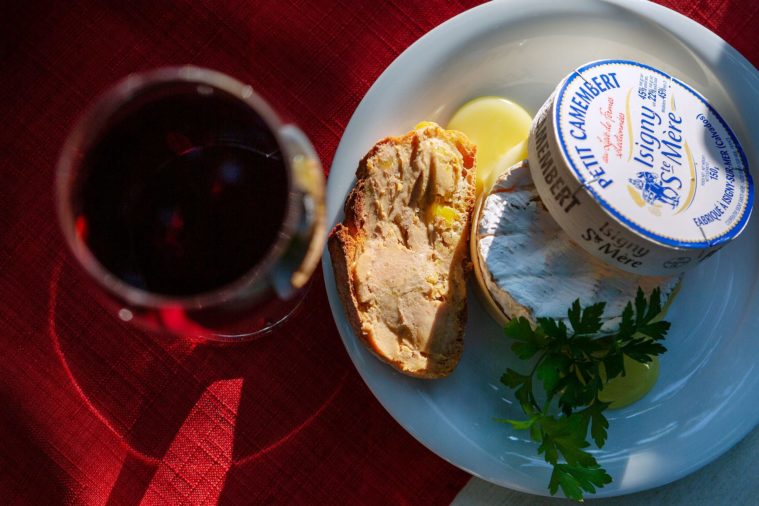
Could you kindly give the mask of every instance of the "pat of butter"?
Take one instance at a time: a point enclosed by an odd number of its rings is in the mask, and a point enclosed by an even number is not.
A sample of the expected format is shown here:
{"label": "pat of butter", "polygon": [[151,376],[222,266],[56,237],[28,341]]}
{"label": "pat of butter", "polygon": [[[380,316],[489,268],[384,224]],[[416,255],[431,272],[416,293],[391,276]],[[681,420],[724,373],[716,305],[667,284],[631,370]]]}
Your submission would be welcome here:
{"label": "pat of butter", "polygon": [[507,169],[528,156],[526,143],[532,120],[531,116],[519,105],[502,97],[492,96],[484,96],[469,101],[456,111],[447,126],[448,129],[461,131],[473,142],[477,145],[477,193],[488,190],[494,180]]}

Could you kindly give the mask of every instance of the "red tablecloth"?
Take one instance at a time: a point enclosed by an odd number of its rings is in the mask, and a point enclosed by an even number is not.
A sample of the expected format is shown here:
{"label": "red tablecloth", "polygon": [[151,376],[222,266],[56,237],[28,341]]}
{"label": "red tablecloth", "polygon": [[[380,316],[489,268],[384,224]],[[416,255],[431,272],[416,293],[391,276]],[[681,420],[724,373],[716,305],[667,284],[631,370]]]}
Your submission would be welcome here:
{"label": "red tablecloth", "polygon": [[[286,117],[296,120],[313,142],[327,168],[353,110],[376,77],[404,49],[425,32],[478,1],[381,2],[273,1],[251,2],[5,2],[0,12],[0,288],[0,503],[43,504],[232,503],[448,504],[470,477],[432,454],[405,433],[370,395],[348,359],[331,318],[320,274],[308,296],[305,309],[275,337],[236,347],[191,346],[180,340],[159,339],[126,326],[94,301],[63,248],[52,206],[52,175],[61,143],[75,118],[97,93],[128,73],[167,64],[190,63],[215,68],[249,82]],[[717,32],[755,64],[759,61],[757,9],[748,0],[664,1]]]}

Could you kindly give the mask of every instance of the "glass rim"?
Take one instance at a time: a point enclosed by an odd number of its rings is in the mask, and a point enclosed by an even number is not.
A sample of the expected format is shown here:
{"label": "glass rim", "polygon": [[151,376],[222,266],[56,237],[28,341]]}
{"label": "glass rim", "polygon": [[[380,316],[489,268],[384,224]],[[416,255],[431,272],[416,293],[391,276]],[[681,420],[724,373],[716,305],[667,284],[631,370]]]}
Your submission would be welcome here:
{"label": "glass rim", "polygon": [[[287,126],[268,103],[249,85],[218,71],[190,65],[166,67],[130,74],[96,97],[79,118],[65,140],[56,165],[55,191],[56,207],[60,227],[68,247],[78,262],[97,283],[126,302],[140,307],[159,308],[168,306],[191,310],[212,307],[248,294],[251,288],[267,280],[267,276],[288,248],[301,214],[293,192],[293,155],[281,132]],[[287,177],[287,197],[286,210],[276,239],[265,256],[236,280],[209,291],[180,297],[152,292],[129,284],[105,267],[85,243],[77,238],[74,212],[71,205],[71,196],[73,179],[85,153],[91,148],[103,126],[123,107],[139,96],[173,83],[206,86],[220,90],[249,107],[260,116],[273,135],[282,154]],[[266,285],[272,286],[270,279]]]}

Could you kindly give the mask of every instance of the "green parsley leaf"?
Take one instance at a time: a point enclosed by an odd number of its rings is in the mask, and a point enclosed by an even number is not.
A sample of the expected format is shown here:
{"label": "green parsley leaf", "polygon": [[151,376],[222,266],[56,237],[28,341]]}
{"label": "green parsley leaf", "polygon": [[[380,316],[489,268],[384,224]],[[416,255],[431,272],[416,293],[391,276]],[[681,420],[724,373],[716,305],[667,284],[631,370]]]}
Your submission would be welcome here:
{"label": "green parsley leaf", "polygon": [[561,372],[566,369],[567,365],[568,359],[562,355],[558,354],[548,354],[540,361],[536,368],[536,375],[538,379],[542,380],[544,389],[549,395],[553,393],[559,381]]}
{"label": "green parsley leaf", "polygon": [[621,353],[612,353],[603,358],[603,364],[605,371],[607,382],[616,377],[625,374],[624,363],[624,355]]}
{"label": "green parsley leaf", "polygon": [[567,313],[568,319],[574,331],[577,333],[579,328],[582,326],[581,321],[581,317],[582,311],[579,299],[576,299],[572,304],[569,309]]}
{"label": "green parsley leaf", "polygon": [[532,379],[530,375],[523,375],[509,368],[501,377],[501,382],[508,387],[515,390],[515,395],[519,401],[525,413],[529,413],[532,409],[531,407],[534,403],[534,399],[532,385]]}
{"label": "green parsley leaf", "polygon": [[510,368],[501,376],[500,381],[506,386],[513,389],[521,386],[526,383],[531,383],[531,379],[529,375],[523,375],[514,370]]}
{"label": "green parsley leaf", "polygon": [[[575,300],[567,311],[568,328],[564,320],[538,318],[535,328],[523,317],[511,320],[504,328],[505,335],[515,340],[510,349],[522,360],[533,360],[531,371],[525,375],[510,368],[502,375],[501,382],[513,390],[527,419],[498,419],[516,430],[527,430],[532,440],[539,444],[537,451],[554,468],[548,487],[552,495],[560,490],[568,498],[582,500],[584,492],[592,493],[612,480],[589,451],[588,433],[597,447],[601,448],[607,440],[609,424],[604,412],[610,404],[599,401],[598,395],[608,381],[625,373],[624,356],[645,363],[667,350],[659,341],[665,338],[671,326],[668,322],[658,320],[661,312],[661,294],[658,288],[652,291],[649,297],[639,287],[634,300],[625,305],[617,333],[600,334],[605,303],[601,302],[583,308],[579,300]],[[533,384],[537,379],[543,392],[536,394]]]}
{"label": "green parsley leaf", "polygon": [[507,337],[510,337],[516,341],[511,347],[512,351],[521,359],[526,360],[532,358],[543,345],[544,341],[541,335],[533,330],[528,320],[521,316],[520,318],[511,320],[504,328],[504,332]]}
{"label": "green parsley leaf", "polygon": [[640,326],[637,330],[640,333],[655,340],[660,340],[664,338],[670,327],[670,323],[666,321],[659,321],[651,323]]}
{"label": "green parsley leaf", "polygon": [[644,338],[638,338],[632,340],[622,348],[623,353],[638,362],[645,363],[651,362],[654,356],[660,355],[666,351],[666,348],[658,342],[654,342]]}
{"label": "green parsley leaf", "polygon": [[[573,326],[574,334],[593,334],[599,332],[602,326],[601,318],[606,305],[604,301],[585,308],[582,313],[582,317],[578,327]],[[579,305],[579,299],[577,301]]]}
{"label": "green parsley leaf", "polygon": [[657,286],[652,292],[649,298],[649,305],[647,313],[643,320],[647,321],[651,321],[660,314],[662,309],[661,302],[660,290]]}
{"label": "green parsley leaf", "polygon": [[513,319],[508,322],[504,328],[504,332],[506,336],[519,341],[528,342],[533,341],[535,333],[529,321],[523,317],[518,317],[520,318]]}
{"label": "green parsley leaf", "polygon": [[546,336],[561,342],[567,339],[567,328],[564,322],[559,320],[560,321],[550,318],[539,318],[537,319],[540,330],[541,328]]}
{"label": "green parsley leaf", "polygon": [[635,300],[636,326],[641,326],[645,317],[645,313],[647,306],[647,304],[643,290],[639,286],[638,288]]}
{"label": "green parsley leaf", "polygon": [[514,429],[519,430],[529,430],[538,418],[537,416],[533,416],[533,417],[526,420],[499,419],[496,420],[505,423],[511,424]]}
{"label": "green parsley leaf", "polygon": [[590,422],[591,430],[591,435],[597,447],[600,448],[604,445],[608,435],[608,430],[609,424],[607,418],[603,415],[603,411],[608,407],[609,403],[604,403],[596,399],[590,406],[580,413]]}
{"label": "green parsley leaf", "polygon": [[578,501],[583,501],[583,491],[587,492],[594,493],[596,488],[602,488],[603,486],[612,482],[612,478],[600,467],[576,466],[571,466],[567,464],[558,464],[554,466],[549,485],[549,490],[552,495],[556,493],[560,487],[566,497]]}

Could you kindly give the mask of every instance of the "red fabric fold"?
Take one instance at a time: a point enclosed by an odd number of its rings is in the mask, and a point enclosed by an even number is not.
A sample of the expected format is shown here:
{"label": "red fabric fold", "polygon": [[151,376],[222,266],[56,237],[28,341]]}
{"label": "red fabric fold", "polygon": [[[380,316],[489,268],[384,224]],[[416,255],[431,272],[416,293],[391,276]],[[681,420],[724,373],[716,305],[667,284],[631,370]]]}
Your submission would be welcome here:
{"label": "red fabric fold", "polygon": [[326,503],[371,504],[447,504],[469,476],[435,456],[406,434],[369,393],[349,360],[334,326],[320,273],[298,315],[274,335],[239,347],[193,346],[184,341],[154,336],[130,327],[97,302],[73,261],[65,254],[51,200],[54,168],[61,144],[76,117],[99,92],[128,73],[164,65],[191,63],[218,69],[253,85],[286,119],[296,121],[313,142],[327,169],[350,115],[372,82],[396,56],[421,35],[476,2],[391,3],[297,2],[139,2],[128,4],[79,1],[5,5],[0,33],[4,75],[0,84],[0,113],[5,125],[0,134],[0,247],[0,400],[0,496],[3,502],[41,504],[207,504]]}
{"label": "red fabric fold", "polygon": [[[213,2],[103,2],[79,1],[5,4],[0,22],[0,119],[0,387],[0,496],[5,504],[178,504],[182,503],[263,504],[448,504],[470,477],[431,453],[400,428],[369,393],[348,358],[331,317],[323,282],[318,274],[301,312],[275,335],[238,347],[194,346],[182,340],[159,338],[128,326],[94,299],[76,266],[64,252],[52,202],[52,182],[58,151],[75,118],[99,92],[126,74],[163,65],[188,63],[215,68],[252,84],[285,118],[296,121],[313,142],[327,169],[354,108],[377,77],[399,53],[430,29],[479,2],[471,0],[414,2],[241,1]],[[753,62],[759,61],[758,39],[746,36],[757,20],[757,9],[747,1],[696,2],[676,0],[667,3],[719,33]]]}

